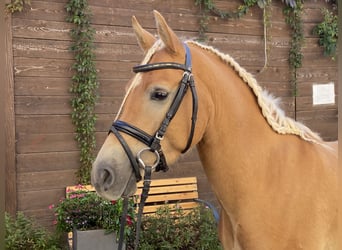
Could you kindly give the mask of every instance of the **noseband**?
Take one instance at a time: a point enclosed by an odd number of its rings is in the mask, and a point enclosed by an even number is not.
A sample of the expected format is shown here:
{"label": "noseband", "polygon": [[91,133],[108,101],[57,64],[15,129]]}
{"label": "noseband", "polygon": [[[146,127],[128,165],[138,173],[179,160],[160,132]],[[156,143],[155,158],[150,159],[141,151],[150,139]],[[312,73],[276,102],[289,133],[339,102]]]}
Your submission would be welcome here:
{"label": "noseband", "polygon": [[[185,57],[185,64],[181,64],[173,62],[164,62],[140,65],[133,67],[133,72],[137,73],[142,72],[147,72],[156,70],[169,69],[182,70],[184,73],[179,85],[177,92],[169,109],[159,128],[153,136],[150,135],[144,131],[124,121],[120,120],[114,121],[108,133],[113,133],[119,141],[128,157],[134,172],[137,182],[142,179],[140,171],[140,167],[145,168],[145,165],[140,156],[142,152],[148,150],[156,154],[156,162],[152,167],[157,171],[161,170],[166,171],[169,169],[160,143],[163,139],[168,126],[175,115],[189,87],[190,87],[192,94],[192,109],[191,128],[187,143],[182,153],[185,153],[191,146],[193,138],[197,116],[198,104],[198,100],[195,86],[192,74],[192,65],[190,49],[185,43],[184,45],[186,54]],[[141,151],[135,157],[125,140],[119,132],[125,133],[133,137],[148,146],[148,148]]]}

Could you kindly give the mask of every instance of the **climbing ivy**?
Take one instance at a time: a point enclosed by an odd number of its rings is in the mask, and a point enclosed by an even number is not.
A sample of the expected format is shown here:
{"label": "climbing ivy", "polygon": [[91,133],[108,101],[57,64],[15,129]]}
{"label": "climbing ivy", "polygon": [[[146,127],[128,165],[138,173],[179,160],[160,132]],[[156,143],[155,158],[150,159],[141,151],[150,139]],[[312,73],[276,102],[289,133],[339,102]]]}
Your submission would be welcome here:
{"label": "climbing ivy", "polygon": [[7,12],[10,13],[20,12],[23,11],[23,10],[25,6],[26,5],[30,6],[31,4],[31,0],[11,0],[11,2],[6,4],[5,7]]}
{"label": "climbing ivy", "polygon": [[303,56],[301,50],[304,41],[303,28],[302,16],[303,6],[302,0],[295,0],[295,5],[287,5],[283,10],[285,17],[285,21],[290,27],[292,31],[290,45],[289,57],[290,75],[291,73],[290,83],[292,84],[293,96],[298,96],[297,81],[297,72],[300,67],[301,69]]}
{"label": "climbing ivy", "polygon": [[[267,30],[270,24],[270,11],[267,11],[270,4],[271,4],[271,0],[243,0],[243,2],[235,11],[224,11],[219,9],[213,2],[213,0],[195,0],[196,5],[200,6],[202,12],[202,16],[200,21],[199,36],[200,40],[206,40],[205,32],[207,31],[209,21],[208,14],[210,13],[223,19],[240,18],[248,13],[251,8],[257,5],[263,10],[264,34],[265,48],[264,46],[265,56],[265,61],[264,66],[261,71],[267,67],[267,55],[268,49],[267,42],[269,38],[267,36]],[[304,40],[303,33],[303,26],[301,17],[303,8],[303,0],[281,0],[285,5],[283,11],[285,15],[285,21],[290,27],[292,31],[289,56],[289,63],[291,74],[291,82],[293,85],[293,95],[297,96],[297,70],[301,67],[303,56],[301,52],[301,48]]]}
{"label": "climbing ivy", "polygon": [[223,19],[238,18],[239,18],[247,14],[250,8],[257,4],[259,2],[263,2],[267,0],[244,0],[244,3],[239,6],[237,10],[231,11],[225,11],[220,9],[214,4],[213,0],[195,0],[195,5],[199,6],[202,11],[202,16],[200,21],[199,36],[199,40],[206,40],[206,32],[208,28],[209,21],[209,17],[208,16],[210,13],[215,15]]}
{"label": "climbing ivy", "polygon": [[65,7],[68,14],[67,21],[74,25],[70,32],[73,41],[70,48],[74,55],[75,62],[72,67],[74,71],[74,75],[72,78],[72,85],[70,90],[73,96],[71,101],[72,111],[71,117],[74,125],[76,134],[75,138],[80,149],[80,167],[77,173],[79,184],[90,184],[90,172],[94,156],[94,151],[96,146],[95,133],[95,127],[96,117],[94,113],[95,104],[97,99],[97,91],[98,87],[97,74],[94,61],[95,57],[94,52],[94,45],[93,43],[95,30],[90,26],[91,12],[87,0],[70,0]]}
{"label": "climbing ivy", "polygon": [[325,8],[321,10],[324,18],[324,20],[316,26],[315,26],[312,33],[319,36],[319,42],[318,40],[319,45],[323,47],[325,56],[330,56],[334,61],[336,57],[337,42],[338,38],[338,16],[331,11],[330,12],[329,10]]}

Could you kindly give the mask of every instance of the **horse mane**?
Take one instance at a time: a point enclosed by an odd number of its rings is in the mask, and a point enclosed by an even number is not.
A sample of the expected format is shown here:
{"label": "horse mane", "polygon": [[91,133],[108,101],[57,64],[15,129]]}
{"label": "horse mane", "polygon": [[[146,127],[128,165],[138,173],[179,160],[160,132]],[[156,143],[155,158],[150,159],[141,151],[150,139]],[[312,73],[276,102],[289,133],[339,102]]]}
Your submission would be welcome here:
{"label": "horse mane", "polygon": [[[230,55],[222,53],[213,47],[209,46],[191,40],[186,42],[199,47],[216,55],[224,62],[235,70],[243,81],[250,87],[257,98],[258,105],[260,106],[262,114],[273,130],[280,134],[291,134],[296,135],[303,139],[303,140],[319,144],[322,144],[322,140],[320,136],[301,123],[285,115],[284,111],[278,106],[279,99],[275,98],[261,87],[251,73],[248,72],[237,63]],[[135,74],[135,76],[127,91],[116,117],[117,120],[123,108],[125,102],[131,90],[135,88],[141,81],[141,73]],[[147,52],[141,64],[147,64],[155,53],[164,46],[161,40],[157,40],[153,46]]]}
{"label": "horse mane", "polygon": [[280,134],[291,134],[296,135],[303,139],[303,140],[319,144],[321,144],[322,140],[320,136],[316,133],[311,130],[302,123],[298,122],[291,118],[286,116],[284,112],[278,105],[279,100],[270,95],[267,91],[263,90],[251,73],[248,72],[243,68],[228,54],[224,54],[211,46],[204,45],[200,43],[193,41],[187,41],[187,43],[193,44],[201,48],[214,54],[220,58],[225,63],[233,68],[244,82],[250,87],[257,98],[258,105],[260,106],[262,114],[266,120],[273,130]]}

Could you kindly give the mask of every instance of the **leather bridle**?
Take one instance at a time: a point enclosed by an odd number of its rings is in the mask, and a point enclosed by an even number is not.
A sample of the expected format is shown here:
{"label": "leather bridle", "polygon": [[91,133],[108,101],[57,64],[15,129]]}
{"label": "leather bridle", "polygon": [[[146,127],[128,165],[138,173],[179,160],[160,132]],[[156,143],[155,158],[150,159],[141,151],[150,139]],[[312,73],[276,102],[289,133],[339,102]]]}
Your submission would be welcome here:
{"label": "leather bridle", "polygon": [[[136,73],[142,73],[156,70],[171,69],[180,70],[184,71],[183,75],[176,94],[167,113],[160,126],[153,136],[150,135],[144,131],[124,121],[120,120],[114,121],[108,133],[113,133],[119,141],[123,148],[132,166],[137,182],[142,179],[140,168],[144,169],[144,183],[143,190],[141,195],[139,208],[137,217],[136,234],[134,246],[138,250],[141,224],[141,219],[145,202],[149,191],[151,179],[151,174],[153,170],[158,171],[168,171],[168,166],[160,144],[163,139],[166,132],[167,128],[177,112],[184,97],[189,87],[191,89],[192,97],[192,109],[191,128],[187,143],[182,152],[183,154],[191,147],[194,134],[197,117],[198,105],[198,99],[192,73],[192,63],[190,50],[188,46],[184,43],[185,53],[185,63],[181,64],[173,62],[165,62],[140,65],[133,67],[133,71]],[[136,156],[134,156],[132,151],[120,132],[128,134],[146,145],[147,147],[138,152]],[[118,249],[122,249],[123,245],[127,211],[128,207],[128,199],[126,196],[124,200],[123,212],[121,218],[119,241]],[[152,166],[146,166],[141,156],[145,151],[149,151],[155,154],[156,160]]]}
{"label": "leather bridle", "polygon": [[153,136],[152,136],[140,129],[124,121],[120,120],[114,121],[108,133],[113,133],[119,141],[128,157],[134,172],[137,182],[142,179],[140,171],[140,167],[145,168],[142,160],[140,156],[142,152],[139,152],[135,158],[129,146],[119,132],[125,133],[135,138],[146,145],[148,148],[141,150],[144,151],[148,150],[156,154],[157,159],[154,165],[155,171],[161,171],[159,170],[168,171],[168,166],[160,143],[164,136],[168,126],[175,115],[189,87],[190,87],[192,95],[192,109],[191,128],[187,143],[182,153],[185,153],[191,146],[194,134],[198,108],[198,99],[192,73],[192,63],[190,49],[184,42],[185,53],[186,51],[185,60],[185,64],[183,64],[172,62],[164,62],[140,65],[133,67],[133,72],[137,73],[142,72],[147,72],[156,70],[169,69],[182,70],[184,73],[179,85],[178,90],[168,111],[159,128]]}

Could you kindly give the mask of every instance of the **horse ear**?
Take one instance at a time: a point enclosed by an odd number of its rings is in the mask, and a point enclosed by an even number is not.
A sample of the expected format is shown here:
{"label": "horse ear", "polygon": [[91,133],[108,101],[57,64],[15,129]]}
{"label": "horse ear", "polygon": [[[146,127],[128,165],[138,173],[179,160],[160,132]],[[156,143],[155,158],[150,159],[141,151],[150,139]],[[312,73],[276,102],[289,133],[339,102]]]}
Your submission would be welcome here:
{"label": "horse ear", "polygon": [[156,40],[156,38],[150,33],[144,29],[142,27],[137,20],[135,16],[133,16],[132,19],[132,26],[138,41],[140,47],[143,49],[144,53],[145,53],[152,47]]}
{"label": "horse ear", "polygon": [[172,53],[174,53],[183,52],[184,50],[183,44],[174,32],[167,24],[164,18],[158,11],[154,10],[154,14],[157,26],[158,32],[160,38],[163,42],[168,50]]}

